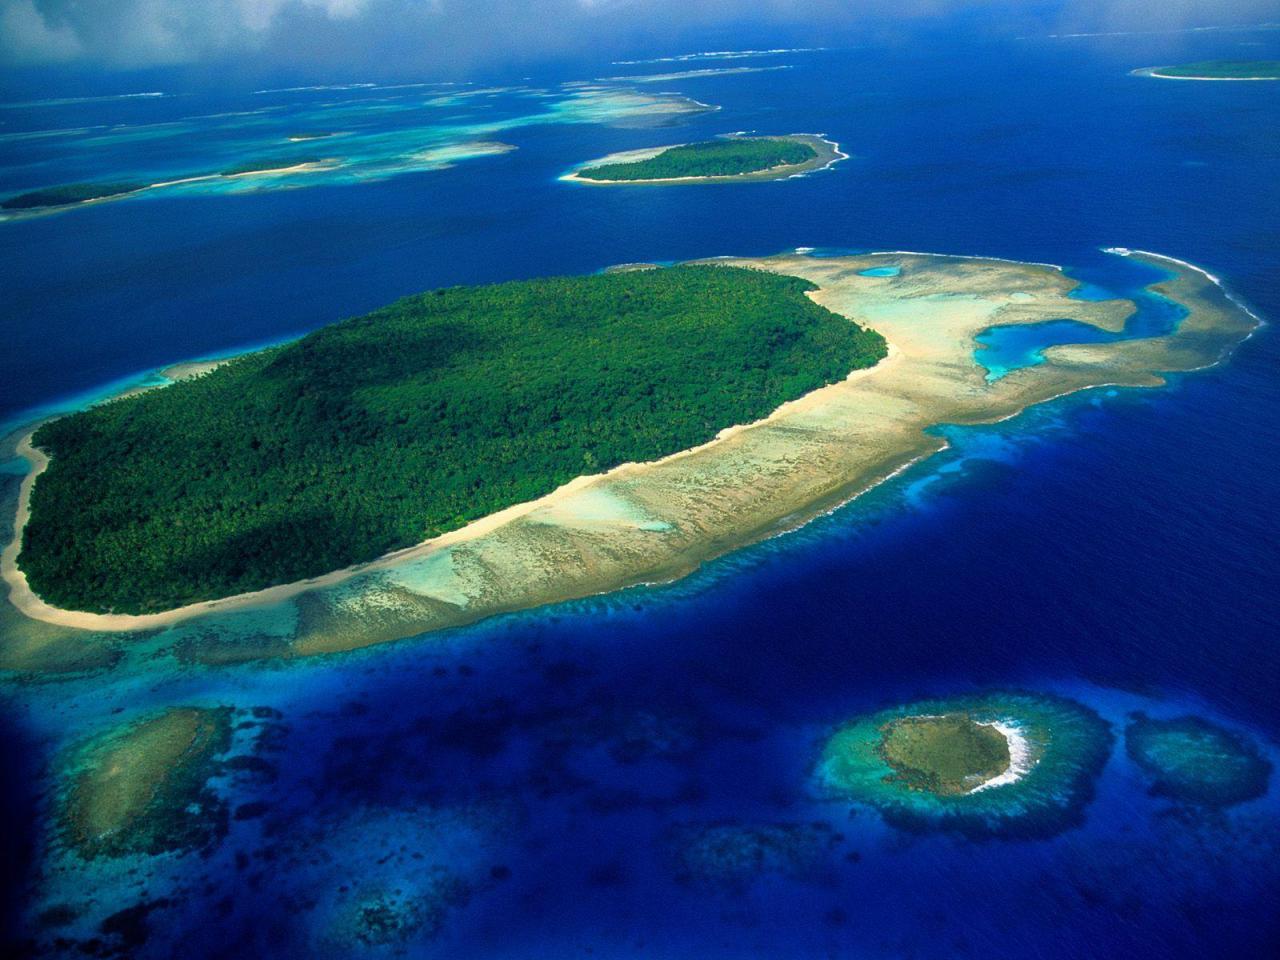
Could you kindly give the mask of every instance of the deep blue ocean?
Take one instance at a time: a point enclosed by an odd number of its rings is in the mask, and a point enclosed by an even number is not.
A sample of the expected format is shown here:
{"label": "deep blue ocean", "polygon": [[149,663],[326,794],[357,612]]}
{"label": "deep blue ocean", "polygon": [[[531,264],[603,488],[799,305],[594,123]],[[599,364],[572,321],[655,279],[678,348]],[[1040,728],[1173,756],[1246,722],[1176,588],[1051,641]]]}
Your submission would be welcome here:
{"label": "deep blue ocean", "polygon": [[[433,286],[598,270],[611,264],[791,250],[909,250],[1047,261],[1112,292],[1134,281],[1101,247],[1148,249],[1203,265],[1268,323],[1222,365],[1151,390],[1101,389],[1056,401],[991,427],[941,429],[952,447],[807,528],[722,558],[683,581],[500,618],[465,629],[283,666],[125,668],[61,681],[2,681],[9,813],[11,879],[19,915],[70,891],[99,906],[156,902],[139,956],[395,956],[392,946],[331,946],[338,890],[361,885],[398,897],[456,875],[467,887],[401,953],[442,958],[1246,958],[1274,956],[1280,940],[1280,792],[1226,810],[1190,808],[1153,795],[1119,743],[1127,714],[1201,715],[1250,737],[1274,760],[1280,729],[1280,255],[1280,83],[1170,82],[1128,75],[1134,67],[1214,57],[1280,58],[1280,31],[1149,37],[905,44],[677,64],[567,63],[419,113],[415,105],[449,90],[165,91],[169,96],[0,107],[0,196],[81,179],[154,179],[224,167],[284,131],[357,132],[368,174],[233,190],[179,188],[0,224],[0,422],[15,423],[178,361],[279,340]],[[978,840],[896,831],[871,812],[816,797],[811,774],[822,733],[845,718],[907,700],[998,688],[1060,693],[1086,703],[1113,724],[1118,742],[1079,824],[1048,839]],[[236,803],[257,803],[210,856],[52,871],[35,841],[49,825],[49,759],[86,732],[165,703],[274,707],[272,777],[227,786]],[[825,133],[853,156],[830,170],[797,180],[702,188],[593,190],[557,180],[572,165],[610,152],[739,131]],[[671,850],[682,828],[820,823],[833,839],[816,861],[732,883],[690,879]],[[563,107],[575,80],[742,65],[786,67],[603,86],[683,96],[721,109],[697,114],[627,112],[614,103]],[[412,142],[500,141],[517,149],[413,168]]]}

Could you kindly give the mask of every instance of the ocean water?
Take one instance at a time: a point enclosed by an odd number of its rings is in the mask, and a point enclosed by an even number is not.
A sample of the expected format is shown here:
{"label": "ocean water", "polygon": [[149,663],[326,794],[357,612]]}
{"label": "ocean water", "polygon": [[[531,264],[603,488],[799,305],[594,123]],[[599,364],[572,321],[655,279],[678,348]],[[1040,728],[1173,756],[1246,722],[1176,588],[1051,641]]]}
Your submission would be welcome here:
{"label": "ocean water", "polygon": [[[950,448],[807,528],[717,560],[683,581],[498,618],[466,629],[298,663],[209,668],[138,656],[86,677],[2,680],[7,875],[14,936],[125,950],[102,917],[150,903],[130,954],[139,956],[708,957],[1264,957],[1280,938],[1280,791],[1222,810],[1155,797],[1121,745],[1128,715],[1202,716],[1250,738],[1275,765],[1280,737],[1280,510],[1280,346],[1266,325],[1221,366],[1150,390],[1091,390],[985,428],[939,427]],[[1234,55],[1276,57],[1280,38],[1262,33],[877,47],[768,57],[775,70],[613,83],[587,107],[567,84],[651,68],[577,62],[451,105],[407,106],[448,92],[347,90],[201,93],[1,109],[0,196],[54,183],[215,170],[277,150],[286,131],[360,132],[342,175],[181,188],[1,224],[0,422],[83,403],[174,362],[277,340],[430,286],[594,270],[614,263],[791,250],[916,250],[1028,259],[1067,266],[1086,297],[1133,289],[1140,280],[1101,248],[1121,244],[1203,264],[1266,321],[1280,316],[1280,86],[1167,82],[1128,76],[1135,66]],[[823,798],[812,773],[825,734],[845,719],[909,700],[995,689],[1070,696],[1110,722],[1116,744],[1075,824],[1047,838],[987,840],[896,830],[868,809]],[[60,757],[87,735],[172,703],[274,708],[280,714],[237,735],[269,762],[267,772],[218,783],[238,817],[210,855],[82,862],[49,841]],[[557,180],[572,164],[611,152],[735,131],[825,132],[853,156],[831,170],[793,181],[679,190],[590,189]],[[351,911],[370,902],[429,904],[402,945],[351,937]],[[692,98],[719,111],[656,115],[619,89]],[[690,860],[688,837],[737,836],[733,864]],[[1071,329],[1005,345],[1015,366]],[[1128,335],[1178,320],[1143,301]],[[70,903],[80,917],[53,930],[37,914]],[[517,148],[474,156],[459,145],[483,140]],[[158,123],[176,125],[182,151],[155,137]]]}

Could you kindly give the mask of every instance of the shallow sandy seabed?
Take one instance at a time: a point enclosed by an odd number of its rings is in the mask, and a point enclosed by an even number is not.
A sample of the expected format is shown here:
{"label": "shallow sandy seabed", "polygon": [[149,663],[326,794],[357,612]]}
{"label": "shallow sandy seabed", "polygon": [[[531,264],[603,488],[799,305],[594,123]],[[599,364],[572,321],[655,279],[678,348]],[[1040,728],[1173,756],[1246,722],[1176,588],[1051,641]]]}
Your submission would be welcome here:
{"label": "shallow sandy seabed", "polygon": [[[314,580],[147,616],[102,615],[56,610],[31,594],[15,565],[16,545],[3,554],[12,607],[0,610],[0,668],[39,670],[42,649],[68,660],[68,633],[100,645],[111,639],[84,631],[139,631],[182,624],[172,642],[187,659],[222,662],[348,650],[475,621],[497,614],[685,576],[710,558],[803,524],[945,446],[943,438],[923,432],[938,423],[990,423],[1065,393],[1101,385],[1157,386],[1160,372],[1200,369],[1221,360],[1259,321],[1230,299],[1210,275],[1177,260],[1125,252],[1173,274],[1151,288],[1185,305],[1190,311],[1174,334],[1159,338],[1049,348],[1044,364],[1019,369],[990,384],[973,356],[975,335],[993,324],[1033,323],[1067,316],[1117,332],[1134,308],[1130,300],[1084,301],[1066,296],[1076,283],[1051,266],[898,252],[824,259],[797,255],[715,261],[800,276],[817,283],[816,302],[881,332],[890,341],[890,355],[876,366],[782,406],[762,422],[727,429],[713,442],[656,462],[619,466],[420,545]],[[895,277],[865,277],[859,271],[891,264],[903,268]]]}

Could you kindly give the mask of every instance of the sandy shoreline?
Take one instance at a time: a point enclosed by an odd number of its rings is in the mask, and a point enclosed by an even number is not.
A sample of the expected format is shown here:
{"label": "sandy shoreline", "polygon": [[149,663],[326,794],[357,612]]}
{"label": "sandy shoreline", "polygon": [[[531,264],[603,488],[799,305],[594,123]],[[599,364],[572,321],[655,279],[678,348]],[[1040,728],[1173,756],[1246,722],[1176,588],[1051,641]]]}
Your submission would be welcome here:
{"label": "sandy shoreline", "polygon": [[1230,77],[1171,75],[1158,72],[1168,68],[1150,67],[1131,71],[1131,75],[1170,80],[1180,80],[1218,82],[1253,82],[1280,81],[1280,77],[1268,77],[1264,76],[1252,77]]}
{"label": "sandy shoreline", "polygon": [[589,169],[610,164],[641,161],[653,158],[669,150],[686,144],[669,144],[658,147],[618,152],[585,163],[558,178],[563,181],[598,186],[611,186],[748,182],[786,179],[828,169],[841,161],[850,158],[835,141],[826,139],[824,134],[797,134],[770,137],[734,135],[730,138],[751,139],[787,139],[798,140],[812,146],[819,153],[814,159],[796,164],[781,164],[774,167],[737,174],[625,180],[601,180],[582,175]]}
{"label": "sandy shoreline", "polygon": [[[514,505],[425,542],[395,551],[376,559],[337,570],[321,576],[151,614],[106,614],[68,610],[50,605],[31,590],[17,562],[23,530],[30,516],[30,495],[37,479],[50,463],[49,457],[32,443],[34,429],[20,439],[14,452],[30,462],[32,468],[22,481],[14,524],[13,540],[0,557],[0,578],[9,586],[9,602],[29,618],[78,629],[103,630],[141,630],[169,625],[207,612],[231,610],[277,602],[317,588],[336,585],[355,576],[396,565],[453,544],[481,536],[537,509],[551,508],[593,484],[639,468],[658,467],[700,453],[742,432],[787,416],[805,397],[783,404],[762,420],[724,428],[709,442],[652,461],[623,463],[604,473],[579,477],[534,501]],[[198,375],[226,362],[226,360],[185,362],[164,368],[163,374],[179,373],[171,379]],[[898,354],[891,342],[886,357],[874,367],[853,371],[842,383],[852,382],[896,361]]]}
{"label": "sandy shoreline", "polygon": [[[1177,274],[1154,288],[1189,306],[1191,313],[1171,337],[1047,348],[1045,364],[1018,370],[990,385],[972,356],[974,335],[995,323],[1033,323],[1066,315],[1117,331],[1133,307],[1128,301],[1078,301],[1065,296],[1076,284],[1056,269],[994,260],[893,253],[827,259],[790,255],[754,260],[716,260],[804,277],[817,284],[814,301],[885,334],[891,354],[877,365],[784,405],[760,422],[728,428],[708,444],[650,463],[620,465],[607,473],[578,479],[535,501],[514,506],[430,541],[315,579],[150,615],[109,615],[57,610],[31,593],[16,565],[17,540],[4,552],[3,571],[13,605],[27,617],[78,630],[124,631],[164,627],[201,615],[294,602],[308,611],[286,643],[287,656],[350,649],[477,620],[500,613],[680,578],[715,556],[803,525],[946,446],[942,438],[924,431],[939,423],[982,423],[1015,416],[1030,405],[1097,385],[1158,386],[1158,371],[1195,369],[1213,363],[1251,332],[1257,321],[1232,303],[1210,275],[1174,260],[1129,251]],[[35,469],[23,481],[14,529],[20,531],[42,455],[25,445]],[[888,262],[903,267],[897,278],[863,277],[858,271]]]}

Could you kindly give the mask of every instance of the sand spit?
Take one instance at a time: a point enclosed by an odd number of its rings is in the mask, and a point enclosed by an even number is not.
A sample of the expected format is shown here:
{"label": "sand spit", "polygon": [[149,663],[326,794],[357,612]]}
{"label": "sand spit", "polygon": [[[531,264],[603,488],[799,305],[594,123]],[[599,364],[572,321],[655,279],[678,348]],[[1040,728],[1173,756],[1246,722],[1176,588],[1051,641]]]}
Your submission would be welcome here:
{"label": "sand spit", "polygon": [[[790,530],[835,507],[945,446],[944,440],[923,431],[939,423],[979,424],[1009,418],[1033,404],[1099,385],[1157,386],[1162,372],[1195,370],[1217,362],[1254,329],[1258,321],[1234,303],[1208,273],[1168,258],[1128,252],[1174,275],[1152,287],[1190,309],[1175,334],[1161,338],[1051,347],[1044,362],[988,383],[973,356],[974,337],[989,326],[1069,317],[1119,331],[1134,307],[1130,300],[1084,301],[1066,297],[1076,283],[1055,269],[1006,261],[895,253],[832,258],[791,255],[717,261],[803,277],[817,283],[814,300],[886,335],[892,350],[881,364],[784,405],[760,422],[727,429],[709,444],[651,463],[621,465],[602,475],[580,478],[538,500],[520,504],[420,545],[316,579],[151,615],[106,615],[54,609],[31,592],[17,566],[17,538],[2,557],[11,602],[28,617],[80,630],[123,631],[162,627],[200,616],[291,601],[304,611],[282,654],[288,656],[346,650],[476,621],[497,614],[683,577],[704,562],[746,544]],[[21,484],[15,533],[24,525],[31,487],[45,462],[26,440],[19,451],[35,468]],[[896,277],[864,277],[859,271],[889,264],[902,267]],[[217,619],[203,621],[216,632]]]}
{"label": "sand spit", "polygon": [[1213,82],[1254,82],[1279,81],[1280,77],[1270,76],[1242,77],[1209,76],[1187,75],[1173,75],[1159,72],[1167,68],[1156,67],[1149,67],[1130,71],[1131,75],[1161,79]]}

